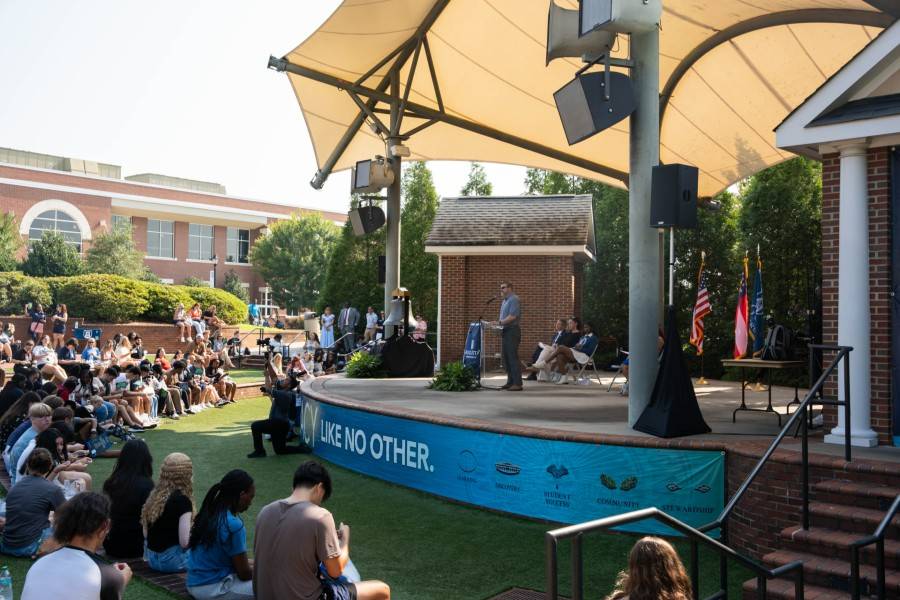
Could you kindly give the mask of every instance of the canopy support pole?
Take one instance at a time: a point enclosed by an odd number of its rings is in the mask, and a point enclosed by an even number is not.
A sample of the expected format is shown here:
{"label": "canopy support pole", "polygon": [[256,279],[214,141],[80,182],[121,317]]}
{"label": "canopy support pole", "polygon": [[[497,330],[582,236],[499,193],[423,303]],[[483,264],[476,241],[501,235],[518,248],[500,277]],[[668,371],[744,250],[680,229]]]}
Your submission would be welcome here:
{"label": "canopy support pole", "polygon": [[[390,157],[390,163],[393,174],[393,181],[387,189],[386,210],[386,229],[385,252],[386,262],[384,296],[385,314],[390,314],[390,305],[393,290],[400,286],[400,249],[401,205],[401,156],[390,156],[391,147],[402,143],[399,133],[402,120],[402,109],[399,94],[399,70],[393,70],[390,75],[390,89],[391,95],[395,100],[390,103],[390,131],[391,137],[387,138],[386,155]],[[388,338],[393,335],[393,326],[385,325],[385,337]]]}
{"label": "canopy support pole", "polygon": [[631,52],[635,66],[632,72],[637,106],[630,119],[629,234],[629,386],[628,425],[633,427],[649,402],[657,372],[657,321],[652,317],[657,314],[661,290],[659,275],[662,263],[659,251],[657,230],[650,227],[650,212],[652,167],[659,163],[659,30],[655,28],[649,32],[631,34]]}

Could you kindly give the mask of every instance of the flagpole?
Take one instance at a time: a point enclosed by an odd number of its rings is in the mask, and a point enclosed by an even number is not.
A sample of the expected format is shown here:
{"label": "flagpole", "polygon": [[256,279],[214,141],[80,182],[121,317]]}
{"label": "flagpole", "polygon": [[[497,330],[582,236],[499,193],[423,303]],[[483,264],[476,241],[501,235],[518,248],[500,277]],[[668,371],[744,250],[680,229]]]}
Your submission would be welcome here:
{"label": "flagpole", "polygon": [[[701,361],[700,376],[697,382],[697,385],[708,385],[708,381],[704,378],[704,373],[705,353],[701,351],[700,356]],[[702,276],[703,269],[705,265],[705,251],[701,251],[701,262],[700,271],[698,274],[698,286],[700,283],[700,279]]]}
{"label": "flagpole", "polygon": [[705,354],[700,354],[701,362],[700,377],[697,382],[698,385],[708,385],[708,381],[704,378],[704,358]]}

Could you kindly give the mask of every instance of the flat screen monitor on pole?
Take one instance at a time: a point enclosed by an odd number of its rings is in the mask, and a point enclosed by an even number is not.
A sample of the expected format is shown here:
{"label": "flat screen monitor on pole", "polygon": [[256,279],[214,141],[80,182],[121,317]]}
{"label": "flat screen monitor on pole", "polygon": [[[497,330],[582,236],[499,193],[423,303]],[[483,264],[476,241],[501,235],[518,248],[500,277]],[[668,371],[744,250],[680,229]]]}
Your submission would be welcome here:
{"label": "flat screen monitor on pole", "polygon": [[357,161],[354,171],[353,189],[359,189],[368,188],[370,184],[370,168],[371,160],[364,160],[362,161]]}

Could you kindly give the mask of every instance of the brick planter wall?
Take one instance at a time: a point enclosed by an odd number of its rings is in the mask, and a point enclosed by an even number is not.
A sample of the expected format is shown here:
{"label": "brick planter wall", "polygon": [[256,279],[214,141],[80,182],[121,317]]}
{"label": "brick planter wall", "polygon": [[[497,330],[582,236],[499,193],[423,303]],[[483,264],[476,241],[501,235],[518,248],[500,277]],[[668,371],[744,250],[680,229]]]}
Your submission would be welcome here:
{"label": "brick planter wall", "polygon": [[[868,149],[870,298],[871,322],[871,426],[878,434],[880,444],[891,445],[890,340],[891,229],[889,147]],[[837,344],[838,322],[839,210],[840,162],[838,154],[828,154],[823,159],[822,251],[823,344]],[[825,424],[829,429],[837,424],[837,406],[825,407]],[[826,388],[826,395],[833,397],[837,395],[837,379],[833,378]],[[825,356],[826,365],[834,357]],[[853,357],[851,352],[851,379]]]}
{"label": "brick planter wall", "polygon": [[[441,256],[440,362],[444,364],[461,359],[469,323],[481,316],[487,320],[495,320],[499,317],[500,300],[486,304],[487,299],[498,295],[500,282],[509,281],[520,298],[522,306],[522,339],[519,351],[519,359],[528,359],[538,341],[546,341],[553,329],[555,320],[560,317],[577,315],[581,305],[582,269],[570,256]],[[499,331],[487,331],[485,337],[485,349],[489,367],[494,367],[498,363],[490,358],[501,349]]]}

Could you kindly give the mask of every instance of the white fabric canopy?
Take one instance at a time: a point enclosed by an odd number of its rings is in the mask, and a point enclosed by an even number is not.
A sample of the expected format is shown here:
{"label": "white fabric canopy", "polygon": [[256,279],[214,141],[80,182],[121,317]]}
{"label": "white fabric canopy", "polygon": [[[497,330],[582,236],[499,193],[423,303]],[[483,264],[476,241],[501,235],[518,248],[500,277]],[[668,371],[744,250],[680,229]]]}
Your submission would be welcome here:
{"label": "white fabric canopy", "polygon": [[[791,111],[878,34],[890,20],[875,7],[881,0],[696,0],[662,0],[660,87],[662,91],[680,65],[687,68],[674,87],[661,123],[660,161],[689,163],[700,167],[700,196],[710,196],[746,176],[791,156],[775,147],[774,127]],[[428,38],[446,112],[622,172],[628,171],[628,119],[574,146],[568,146],[552,96],[582,64],[576,59],[560,59],[545,67],[548,0],[451,0],[428,31]],[[353,82],[411,37],[436,0],[346,0],[318,30],[285,57],[289,62]],[[472,160],[524,165],[571,173],[622,186],[622,181],[444,123],[438,123],[414,135],[408,142],[414,160]],[[360,110],[351,98],[340,89],[289,73],[321,167]],[[361,127],[335,165],[335,170],[349,168],[358,160],[384,153],[384,143],[366,126]],[[423,52],[409,98],[413,102],[438,109]],[[363,84],[374,88],[389,69],[385,66]],[[626,40],[622,35],[615,55],[627,56]],[[786,24],[767,26],[761,21],[774,15]],[[576,0],[556,0],[562,7],[577,8]],[[404,131],[422,121],[406,119]],[[753,31],[737,34],[742,24]],[[408,67],[403,70],[401,94]]]}

